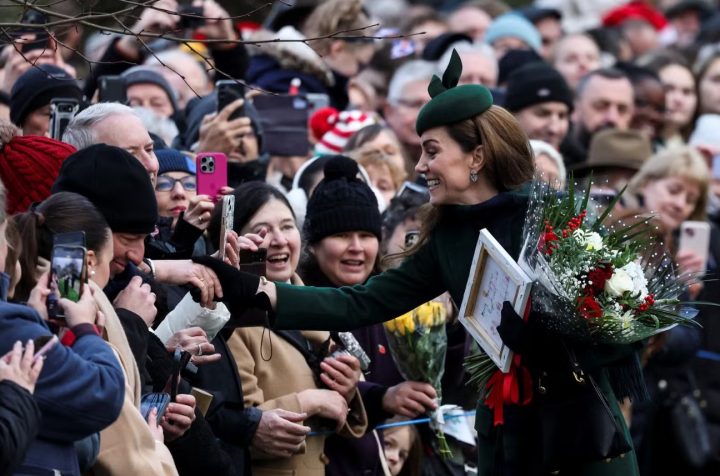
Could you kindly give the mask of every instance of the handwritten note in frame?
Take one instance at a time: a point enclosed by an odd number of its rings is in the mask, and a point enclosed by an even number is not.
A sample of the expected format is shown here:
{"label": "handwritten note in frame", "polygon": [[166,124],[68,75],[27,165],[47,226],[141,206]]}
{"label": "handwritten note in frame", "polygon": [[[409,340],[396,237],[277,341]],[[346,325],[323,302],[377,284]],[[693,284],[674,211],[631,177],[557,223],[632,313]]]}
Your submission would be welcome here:
{"label": "handwritten note in frame", "polygon": [[504,345],[496,329],[500,323],[501,311],[504,301],[510,301],[518,314],[523,316],[529,298],[532,281],[501,245],[494,238],[487,229],[482,229],[476,247],[470,272],[459,316],[460,321],[481,347],[492,359],[501,371],[508,372],[512,361],[512,351]]}

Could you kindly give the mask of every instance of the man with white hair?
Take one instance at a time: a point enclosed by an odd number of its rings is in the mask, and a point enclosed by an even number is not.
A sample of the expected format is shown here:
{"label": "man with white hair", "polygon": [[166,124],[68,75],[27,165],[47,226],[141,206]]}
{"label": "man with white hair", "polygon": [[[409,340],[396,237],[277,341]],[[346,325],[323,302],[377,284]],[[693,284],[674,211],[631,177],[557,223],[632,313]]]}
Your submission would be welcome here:
{"label": "man with white hair", "polygon": [[103,143],[124,149],[131,153],[143,165],[150,176],[153,186],[156,182],[159,164],[154,152],[153,141],[140,119],[132,108],[118,103],[97,103],[87,108],[75,116],[68,125],[64,133],[62,140],[80,150],[98,143]]}
{"label": "man with white hair", "polygon": [[415,124],[419,111],[430,99],[427,86],[436,71],[435,63],[421,60],[412,60],[401,66],[394,74],[389,85],[387,100],[384,110],[384,116],[388,124],[398,137],[402,145],[408,176],[415,177],[414,163],[420,157],[421,151],[420,139],[415,130]]}

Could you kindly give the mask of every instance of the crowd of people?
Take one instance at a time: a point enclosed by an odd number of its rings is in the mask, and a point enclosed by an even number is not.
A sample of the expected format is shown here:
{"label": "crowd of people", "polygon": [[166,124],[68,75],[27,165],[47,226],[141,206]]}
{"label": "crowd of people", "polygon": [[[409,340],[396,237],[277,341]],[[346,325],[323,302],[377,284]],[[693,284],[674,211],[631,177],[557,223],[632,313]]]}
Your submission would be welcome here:
{"label": "crowd of people", "polygon": [[[215,0],[196,2],[201,18],[188,18],[176,0],[158,0],[131,17],[124,35],[65,28],[46,37],[31,28],[0,54],[0,475],[395,475],[714,475],[720,473],[720,329],[715,333],[720,289],[720,6],[709,0],[541,0],[516,9],[499,0],[341,0],[276,2],[258,24],[231,15]],[[517,259],[527,202],[524,186],[534,179],[563,191],[570,181],[590,188],[594,201],[610,204],[622,192],[611,221],[653,214],[653,229],[681,274],[705,277],[689,284],[682,299],[695,302],[699,327],[677,327],[638,345],[627,345],[598,364],[590,349],[579,358],[601,386],[631,448],[606,459],[547,464],[543,457],[554,442],[542,441],[541,404],[506,405],[504,425],[498,426],[462,366],[477,345],[457,319],[479,230],[485,227]],[[447,351],[441,396],[430,383],[405,380],[394,363],[382,323],[433,299],[447,307]],[[521,344],[527,329],[504,314],[500,333],[509,348],[526,355],[533,386],[541,387],[539,375],[564,389],[568,375],[555,352]],[[441,457],[432,426],[418,421],[444,403],[477,412],[459,423],[473,429],[475,445],[449,431],[451,458]],[[53,263],[61,246],[82,248],[82,274],[76,299],[59,299]],[[647,392],[618,393],[607,369],[619,362],[638,362]],[[707,250],[680,246],[685,222],[702,223],[710,231]],[[337,331],[350,331],[371,362],[365,367]],[[699,411],[694,419],[683,418],[690,397]],[[259,250],[264,250],[258,275],[250,271]],[[71,104],[69,120],[59,120],[62,104]],[[235,198],[229,217],[222,197]],[[554,341],[535,335],[550,350]]]}

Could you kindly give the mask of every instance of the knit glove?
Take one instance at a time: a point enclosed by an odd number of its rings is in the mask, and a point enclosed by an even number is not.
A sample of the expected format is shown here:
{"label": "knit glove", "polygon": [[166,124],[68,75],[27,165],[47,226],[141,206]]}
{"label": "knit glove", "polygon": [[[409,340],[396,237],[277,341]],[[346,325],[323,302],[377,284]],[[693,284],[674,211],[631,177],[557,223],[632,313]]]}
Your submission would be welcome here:
{"label": "knit glove", "polygon": [[504,301],[501,313],[501,320],[500,325],[496,328],[504,344],[510,348],[514,352],[521,354],[526,353],[531,347],[532,339],[531,332],[527,323],[516,312],[509,301]]}
{"label": "knit glove", "polygon": [[[259,276],[241,271],[221,261],[210,256],[200,256],[196,257],[192,257],[192,261],[202,265],[214,271],[220,281],[223,291],[223,296],[222,300],[226,305],[233,316],[239,316],[247,310],[251,308],[258,308],[270,311],[269,301],[264,293],[257,293],[260,282]],[[196,297],[195,289],[191,294],[196,301],[199,301],[199,289]]]}

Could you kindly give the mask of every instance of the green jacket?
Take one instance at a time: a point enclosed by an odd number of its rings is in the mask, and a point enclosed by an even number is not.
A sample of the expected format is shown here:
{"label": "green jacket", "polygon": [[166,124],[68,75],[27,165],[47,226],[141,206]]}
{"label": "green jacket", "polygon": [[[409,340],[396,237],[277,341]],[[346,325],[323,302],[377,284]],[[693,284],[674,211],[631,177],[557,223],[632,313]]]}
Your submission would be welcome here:
{"label": "green jacket", "polygon": [[[426,244],[399,267],[385,272],[371,279],[364,285],[339,288],[301,287],[278,283],[276,311],[273,318],[273,327],[283,329],[350,330],[390,320],[449,290],[456,305],[462,303],[463,297],[480,229],[487,228],[501,245],[516,258],[522,245],[522,231],[526,210],[527,196],[521,193],[506,192],[478,205],[464,206],[444,206],[440,220]],[[516,450],[526,446],[517,442],[524,432],[521,424],[514,432],[508,424],[503,435],[493,427],[489,409],[479,402],[476,425],[479,435],[479,475],[505,474],[506,469],[516,466],[513,461],[524,459]],[[571,474],[605,475],[620,476],[637,474],[635,459],[633,452],[627,457],[608,463],[593,464]],[[603,381],[600,386],[612,394],[607,382]],[[512,420],[513,409],[509,408],[506,414]],[[533,471],[506,474],[539,474]]]}

